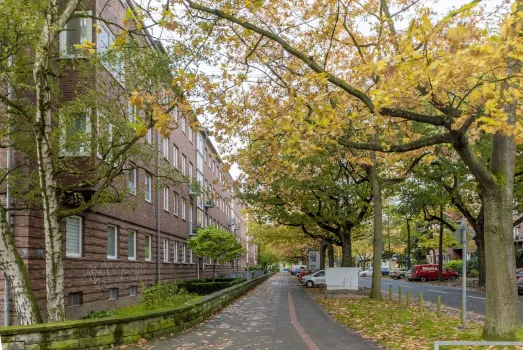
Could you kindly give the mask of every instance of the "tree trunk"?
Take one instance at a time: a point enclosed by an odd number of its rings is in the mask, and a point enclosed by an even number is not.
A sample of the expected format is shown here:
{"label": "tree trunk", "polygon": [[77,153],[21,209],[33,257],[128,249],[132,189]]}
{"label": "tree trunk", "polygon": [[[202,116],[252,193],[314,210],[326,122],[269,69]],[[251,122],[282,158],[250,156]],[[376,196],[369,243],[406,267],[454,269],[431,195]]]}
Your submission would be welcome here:
{"label": "tree trunk", "polygon": [[0,269],[4,271],[5,279],[9,286],[10,295],[13,299],[18,321],[22,325],[28,325],[42,323],[41,313],[33,293],[31,282],[28,275],[27,269],[16,248],[15,242],[9,225],[7,221],[6,211],[1,208],[0,213]]}
{"label": "tree trunk", "polygon": [[59,32],[65,25],[78,5],[79,0],[67,1],[64,9],[60,13],[58,2],[54,1],[50,2],[45,12],[45,19],[38,43],[35,49],[35,59],[33,67],[33,78],[35,83],[36,105],[35,125],[37,162],[41,195],[42,195],[44,222],[46,257],[46,278],[48,322],[59,322],[65,320],[64,292],[64,274],[62,256],[62,235],[60,231],[59,204],[57,189],[58,183],[54,169],[51,130],[51,95],[52,85],[49,79],[54,79],[49,63],[52,54],[51,49]]}
{"label": "tree trunk", "polygon": [[[438,279],[439,281],[443,281],[443,236],[444,231],[443,224],[440,220],[439,234],[438,251],[439,258],[438,265]],[[440,217],[443,221],[443,205],[440,205]]]}
{"label": "tree trunk", "polygon": [[353,267],[355,266],[352,255],[351,234],[350,230],[346,231],[341,231],[340,237],[342,245],[341,244],[342,250],[342,254],[341,267]]}
{"label": "tree trunk", "polygon": [[381,282],[381,272],[382,250],[382,205],[381,188],[378,177],[376,165],[369,167],[369,175],[371,184],[374,208],[374,225],[373,248],[373,262],[372,285],[370,294],[370,298],[378,300],[382,299]]}
{"label": "tree trunk", "polygon": [[410,219],[408,218],[406,218],[407,228],[407,259],[406,264],[408,269],[410,269],[411,263],[411,238],[410,223]]}
{"label": "tree trunk", "polygon": [[324,270],[325,268],[325,263],[326,257],[325,255],[327,247],[327,243],[322,243],[322,245],[320,247],[320,270]]}
{"label": "tree trunk", "polygon": [[327,243],[327,248],[328,262],[328,266],[330,267],[334,267],[334,251],[332,243]]}

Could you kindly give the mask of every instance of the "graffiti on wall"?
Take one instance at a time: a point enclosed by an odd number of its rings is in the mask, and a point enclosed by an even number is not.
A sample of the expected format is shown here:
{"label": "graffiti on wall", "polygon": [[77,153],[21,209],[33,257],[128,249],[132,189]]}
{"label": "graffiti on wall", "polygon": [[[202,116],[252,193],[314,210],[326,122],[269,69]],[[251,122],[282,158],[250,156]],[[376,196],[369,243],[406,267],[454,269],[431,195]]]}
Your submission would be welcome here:
{"label": "graffiti on wall", "polygon": [[100,265],[91,265],[84,275],[84,278],[89,278],[92,284],[95,288],[95,290],[106,290],[112,288],[120,288],[122,289],[132,285],[138,285],[143,284],[147,285],[154,282],[154,276],[150,274],[150,269],[136,268],[129,268],[128,264],[120,263],[104,263]]}

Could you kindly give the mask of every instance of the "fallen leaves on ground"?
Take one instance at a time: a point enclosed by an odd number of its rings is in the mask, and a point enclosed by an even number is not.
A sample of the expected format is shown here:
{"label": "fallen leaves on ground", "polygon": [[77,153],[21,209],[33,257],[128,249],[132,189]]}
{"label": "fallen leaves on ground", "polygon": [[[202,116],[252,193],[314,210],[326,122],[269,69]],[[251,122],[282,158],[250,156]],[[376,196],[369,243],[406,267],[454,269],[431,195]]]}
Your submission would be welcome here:
{"label": "fallen leaves on ground", "polygon": [[[433,344],[435,340],[460,341],[480,341],[483,323],[475,321],[469,322],[466,330],[460,329],[460,318],[443,314],[441,318],[437,318],[434,312],[425,310],[421,313],[415,306],[407,307],[404,302],[400,305],[395,301],[382,300],[378,301],[359,296],[353,298],[329,299],[316,298],[338,322],[356,331],[365,338],[371,339],[387,349],[407,349],[426,350],[433,349]],[[445,350],[452,349],[464,350],[480,348],[454,347],[440,347]],[[480,347],[484,349],[510,349],[505,347]],[[523,349],[523,347],[515,347],[514,349]]]}

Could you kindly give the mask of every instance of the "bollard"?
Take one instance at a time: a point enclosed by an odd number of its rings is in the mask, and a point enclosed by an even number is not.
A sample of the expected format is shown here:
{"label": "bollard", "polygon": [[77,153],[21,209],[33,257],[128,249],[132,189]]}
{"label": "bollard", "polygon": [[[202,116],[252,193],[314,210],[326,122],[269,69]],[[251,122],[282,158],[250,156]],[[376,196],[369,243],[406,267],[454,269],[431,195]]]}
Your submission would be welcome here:
{"label": "bollard", "polygon": [[389,300],[392,301],[392,284],[390,284],[389,287]]}
{"label": "bollard", "polygon": [[437,317],[440,318],[441,318],[441,297],[439,296],[437,296]]}
{"label": "bollard", "polygon": [[419,292],[419,312],[421,313],[423,310],[423,299],[422,292]]}
{"label": "bollard", "polygon": [[398,291],[398,304],[401,305],[402,295],[402,286],[399,286]]}
{"label": "bollard", "polygon": [[410,290],[407,290],[406,301],[406,307],[409,308],[410,306]]}

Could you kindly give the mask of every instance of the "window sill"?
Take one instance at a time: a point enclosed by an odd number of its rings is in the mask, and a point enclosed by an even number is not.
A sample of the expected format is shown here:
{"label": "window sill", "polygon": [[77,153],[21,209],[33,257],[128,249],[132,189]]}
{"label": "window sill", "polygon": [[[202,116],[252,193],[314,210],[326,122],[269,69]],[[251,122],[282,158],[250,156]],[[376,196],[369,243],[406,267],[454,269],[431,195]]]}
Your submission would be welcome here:
{"label": "window sill", "polygon": [[85,257],[83,256],[76,256],[66,255],[66,258],[69,259],[85,259]]}
{"label": "window sill", "polygon": [[152,259],[146,259],[143,261],[148,262],[153,262]]}
{"label": "window sill", "polygon": [[145,199],[145,202],[151,204],[152,206],[152,203],[153,205],[152,200],[149,200]]}
{"label": "window sill", "polygon": [[170,213],[169,210],[164,209],[163,208],[164,212],[169,213]]}
{"label": "window sill", "polygon": [[128,261],[135,261],[138,259],[134,258],[128,258]]}
{"label": "window sill", "polygon": [[117,257],[111,257],[107,256],[107,260],[117,261],[121,260]]}

